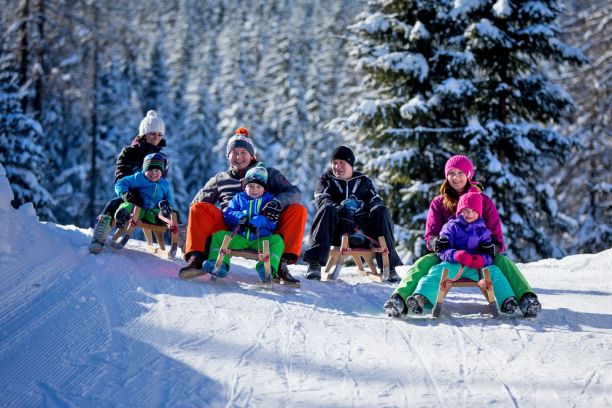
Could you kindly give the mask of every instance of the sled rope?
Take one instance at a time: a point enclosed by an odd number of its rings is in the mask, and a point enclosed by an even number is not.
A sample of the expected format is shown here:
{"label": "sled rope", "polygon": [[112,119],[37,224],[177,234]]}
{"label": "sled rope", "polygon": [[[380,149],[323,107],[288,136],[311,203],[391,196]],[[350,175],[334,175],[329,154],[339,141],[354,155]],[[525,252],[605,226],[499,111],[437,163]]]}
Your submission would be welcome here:
{"label": "sled rope", "polygon": [[451,285],[452,282],[456,282],[460,279],[464,269],[464,265],[460,265],[460,268],[457,274],[454,278],[450,279],[446,279],[440,282],[440,287],[443,291],[444,290],[450,289]]}

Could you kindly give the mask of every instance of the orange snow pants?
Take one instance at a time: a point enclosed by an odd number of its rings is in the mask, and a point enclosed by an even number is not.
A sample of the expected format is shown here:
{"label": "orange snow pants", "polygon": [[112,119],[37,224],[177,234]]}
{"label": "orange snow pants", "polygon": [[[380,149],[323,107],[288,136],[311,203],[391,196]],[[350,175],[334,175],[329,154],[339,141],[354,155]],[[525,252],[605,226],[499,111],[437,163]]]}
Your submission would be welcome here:
{"label": "orange snow pants", "polygon": [[[185,251],[185,260],[191,252],[196,251],[204,252],[207,255],[210,243],[210,239],[214,233],[220,230],[230,230],[224,220],[222,211],[218,208],[210,203],[201,202],[194,204],[190,207]],[[305,207],[299,204],[290,204],[282,211],[277,228],[274,232],[282,236],[285,246],[284,254],[289,255],[287,258],[288,263],[295,263],[300,256],[305,227],[307,216],[307,211]]]}

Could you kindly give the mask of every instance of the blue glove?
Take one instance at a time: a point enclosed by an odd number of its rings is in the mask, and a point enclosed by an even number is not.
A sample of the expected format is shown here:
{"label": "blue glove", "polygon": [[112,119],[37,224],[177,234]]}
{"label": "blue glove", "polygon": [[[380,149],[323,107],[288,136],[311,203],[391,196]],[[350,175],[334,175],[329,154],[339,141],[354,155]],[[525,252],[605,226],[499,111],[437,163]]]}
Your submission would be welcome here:
{"label": "blue glove", "polygon": [[256,228],[260,228],[265,227],[268,225],[268,220],[265,216],[261,215],[256,215],[251,219],[250,224],[252,226]]}

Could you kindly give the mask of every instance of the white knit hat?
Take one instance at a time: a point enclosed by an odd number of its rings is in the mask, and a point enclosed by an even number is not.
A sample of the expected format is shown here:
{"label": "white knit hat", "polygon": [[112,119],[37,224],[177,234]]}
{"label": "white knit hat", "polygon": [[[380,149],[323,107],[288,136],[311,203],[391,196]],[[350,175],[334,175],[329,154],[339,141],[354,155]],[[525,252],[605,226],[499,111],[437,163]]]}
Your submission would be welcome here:
{"label": "white knit hat", "polygon": [[139,135],[144,135],[150,133],[160,133],[165,136],[165,126],[163,120],[157,117],[157,114],[155,110],[149,110],[145,118],[140,122],[139,131]]}

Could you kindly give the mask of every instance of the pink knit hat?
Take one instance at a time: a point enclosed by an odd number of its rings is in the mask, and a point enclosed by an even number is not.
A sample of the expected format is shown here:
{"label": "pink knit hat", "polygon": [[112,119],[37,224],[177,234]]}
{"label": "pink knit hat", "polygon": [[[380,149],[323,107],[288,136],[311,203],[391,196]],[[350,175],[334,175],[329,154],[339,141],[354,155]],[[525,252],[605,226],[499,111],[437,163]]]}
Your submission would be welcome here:
{"label": "pink knit hat", "polygon": [[445,168],[445,176],[446,178],[453,167],[464,172],[470,182],[474,176],[474,168],[472,163],[468,157],[460,155],[455,155],[450,158],[446,163]]}
{"label": "pink knit hat", "polygon": [[471,209],[477,213],[481,218],[483,208],[482,197],[482,193],[469,192],[462,195],[459,200],[457,208],[456,215],[459,215],[463,209],[467,208]]}

